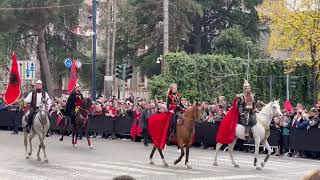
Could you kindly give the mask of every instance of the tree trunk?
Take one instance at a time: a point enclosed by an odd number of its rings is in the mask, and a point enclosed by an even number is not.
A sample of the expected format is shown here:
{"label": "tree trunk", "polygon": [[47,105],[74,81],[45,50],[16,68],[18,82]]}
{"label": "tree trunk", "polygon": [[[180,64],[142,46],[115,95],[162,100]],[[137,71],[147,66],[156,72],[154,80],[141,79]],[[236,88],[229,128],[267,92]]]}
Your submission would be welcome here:
{"label": "tree trunk", "polygon": [[53,96],[54,95],[53,92],[54,87],[53,85],[53,81],[50,70],[49,63],[47,56],[45,41],[44,35],[46,27],[47,26],[45,26],[38,30],[38,36],[39,54],[42,67],[41,67],[44,72],[43,71],[45,78],[47,91],[48,91],[49,96]]}
{"label": "tree trunk", "polygon": [[200,16],[198,14],[195,19],[194,30],[194,36],[193,34],[194,38],[194,43],[193,50],[194,48],[194,53],[201,53],[202,51],[202,46],[201,48],[202,44],[202,20]]}
{"label": "tree trunk", "polygon": [[[107,27],[106,48],[106,57],[105,72],[105,76],[112,76],[112,74],[110,68],[110,59],[111,35],[111,4],[112,2],[113,1],[109,0],[107,6]],[[112,80],[106,79],[104,81],[104,94],[106,98],[108,98],[112,96]]]}
{"label": "tree trunk", "polygon": [[310,49],[311,53],[312,67],[312,93],[313,103],[314,105],[317,103],[317,99],[318,83],[319,74],[318,72],[319,68],[318,65],[318,61],[316,59],[316,50],[317,52],[316,46],[311,43]]}

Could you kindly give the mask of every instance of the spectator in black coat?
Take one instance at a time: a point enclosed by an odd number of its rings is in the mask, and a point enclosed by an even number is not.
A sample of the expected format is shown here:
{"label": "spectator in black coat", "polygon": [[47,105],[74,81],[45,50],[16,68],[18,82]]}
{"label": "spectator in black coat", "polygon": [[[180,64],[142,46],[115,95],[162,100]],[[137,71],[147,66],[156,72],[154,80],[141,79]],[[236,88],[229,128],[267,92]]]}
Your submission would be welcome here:
{"label": "spectator in black coat", "polygon": [[150,109],[150,105],[149,103],[145,103],[144,109],[141,114],[141,127],[143,131],[143,138],[144,138],[143,142],[145,146],[148,146],[148,144],[150,141],[148,130],[148,119],[149,117],[152,113]]}

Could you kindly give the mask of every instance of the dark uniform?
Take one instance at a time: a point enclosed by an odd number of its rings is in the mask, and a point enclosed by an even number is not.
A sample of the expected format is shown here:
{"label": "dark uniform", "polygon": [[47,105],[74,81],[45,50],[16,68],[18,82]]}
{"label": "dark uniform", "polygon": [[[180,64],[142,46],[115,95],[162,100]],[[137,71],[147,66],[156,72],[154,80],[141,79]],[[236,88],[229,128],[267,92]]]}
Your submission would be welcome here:
{"label": "dark uniform", "polygon": [[75,109],[77,106],[81,106],[83,100],[83,96],[79,91],[79,93],[75,91],[73,91],[70,95],[67,101],[66,106],[65,116],[70,117],[72,125],[74,123],[75,117]]}

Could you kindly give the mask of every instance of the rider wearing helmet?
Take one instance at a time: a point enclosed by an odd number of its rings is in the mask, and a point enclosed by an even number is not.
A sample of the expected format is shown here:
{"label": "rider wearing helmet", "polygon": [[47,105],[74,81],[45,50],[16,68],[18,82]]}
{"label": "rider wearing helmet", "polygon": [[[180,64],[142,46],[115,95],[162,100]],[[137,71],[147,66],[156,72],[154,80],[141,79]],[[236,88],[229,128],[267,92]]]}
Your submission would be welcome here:
{"label": "rider wearing helmet", "polygon": [[239,123],[245,126],[245,134],[247,141],[249,138],[249,134],[251,127],[252,127],[257,124],[256,117],[256,102],[254,94],[252,94],[251,87],[251,86],[247,80],[245,80],[243,86],[243,93],[236,96],[237,98],[237,106],[239,110],[240,114],[239,119]]}
{"label": "rider wearing helmet", "polygon": [[29,107],[29,111],[26,113],[28,113],[26,117],[27,123],[26,128],[26,132],[29,133],[31,129],[33,121],[33,118],[38,109],[41,105],[42,101],[40,100],[45,99],[47,103],[48,109],[51,107],[51,100],[47,92],[43,90],[42,83],[41,79],[36,82],[35,89],[35,91],[30,92],[26,98],[25,97],[24,102],[28,103],[30,105]]}

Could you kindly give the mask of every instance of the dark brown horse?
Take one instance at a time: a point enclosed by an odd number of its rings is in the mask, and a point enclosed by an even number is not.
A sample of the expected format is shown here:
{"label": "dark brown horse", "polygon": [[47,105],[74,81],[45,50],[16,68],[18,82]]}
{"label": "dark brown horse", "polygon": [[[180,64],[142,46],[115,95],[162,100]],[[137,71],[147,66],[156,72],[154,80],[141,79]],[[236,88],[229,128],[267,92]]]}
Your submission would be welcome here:
{"label": "dark brown horse", "polygon": [[[195,133],[195,123],[198,121],[202,121],[202,110],[200,106],[196,105],[187,109],[185,113],[184,113],[182,117],[179,117],[179,122],[181,123],[177,123],[176,130],[176,134],[177,144],[180,150],[181,150],[181,154],[179,158],[178,159],[174,161],[174,165],[178,164],[182,159],[185,154],[186,156],[185,160],[185,164],[189,169],[193,168],[189,165],[188,158],[189,160],[189,151],[191,144],[192,146],[193,137]],[[158,149],[159,153],[161,157],[165,167],[168,167],[168,164],[166,162],[161,149]],[[152,160],[154,153],[157,148],[154,146],[152,151],[150,155],[150,164],[155,164]],[[184,150],[184,146],[186,149],[186,154],[185,153]]]}
{"label": "dark brown horse", "polygon": [[[91,143],[88,131],[88,117],[90,109],[92,105],[92,101],[88,98],[84,99],[81,106],[75,108],[75,118],[74,122],[72,126],[72,142],[73,146],[77,146],[78,134],[80,129],[83,128],[85,132],[85,134],[87,138],[88,146],[89,146],[91,150],[93,147]],[[64,125],[64,131],[62,134],[62,138],[61,136],[60,141],[63,141],[64,133],[67,129],[69,126],[69,124],[71,121],[70,117],[65,117],[64,120],[65,124]]]}

